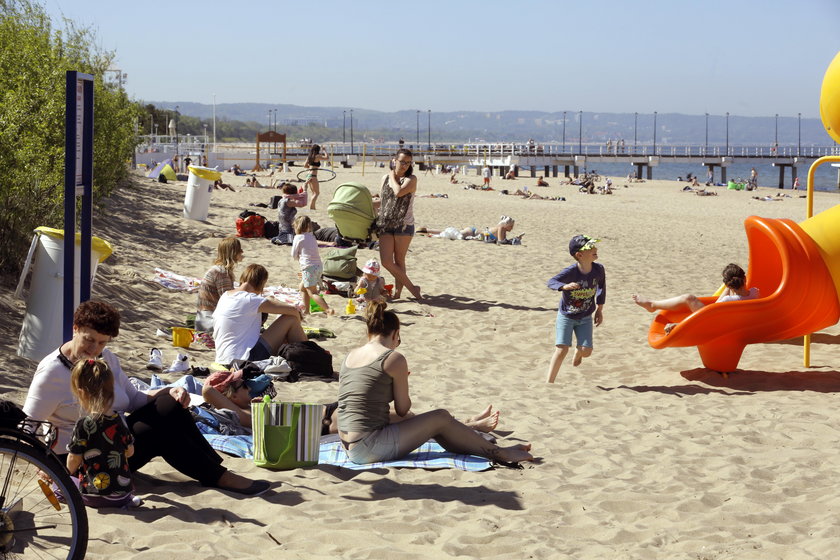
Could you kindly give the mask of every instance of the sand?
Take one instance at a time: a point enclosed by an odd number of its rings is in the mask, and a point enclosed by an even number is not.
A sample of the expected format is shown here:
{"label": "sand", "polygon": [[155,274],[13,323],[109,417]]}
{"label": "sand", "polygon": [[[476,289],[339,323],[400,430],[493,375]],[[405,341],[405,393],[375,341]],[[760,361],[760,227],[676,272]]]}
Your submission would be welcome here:
{"label": "sand", "polygon": [[[532,442],[536,461],[522,470],[498,469],[480,473],[402,469],[349,472],[328,466],[287,472],[263,471],[244,459],[227,458],[224,463],[235,471],[275,481],[273,489],[261,498],[241,499],[196,485],[158,459],[144,469],[137,485],[145,507],[133,512],[90,512],[90,557],[127,558],[429,558],[828,558],[840,540],[836,517],[840,501],[834,490],[840,483],[836,397],[840,384],[835,346],[840,334],[835,326],[815,336],[811,368],[803,368],[801,340],[752,345],[744,353],[739,372],[726,378],[703,368],[695,348],[652,350],[645,341],[652,316],[631,302],[631,294],[660,297],[690,292],[708,296],[720,285],[720,271],[728,262],[748,263],[743,221],[748,215],[805,219],[804,199],[759,202],[748,193],[717,189],[719,196],[702,198],[680,192],[681,184],[662,180],[629,185],[617,177],[613,196],[586,195],[549,177],[550,187],[537,190],[534,179],[493,180],[494,188],[531,188],[567,201],[528,200],[449,185],[448,177],[419,174],[420,193],[447,193],[449,198],[416,200],[417,224],[433,228],[494,225],[502,213],[516,218],[514,234],[525,232],[522,247],[415,237],[408,258],[409,274],[432,298],[424,304],[402,299],[392,305],[403,321],[402,348],[410,366],[414,411],[443,407],[462,417],[491,404],[502,412],[497,435],[503,443]],[[169,291],[150,281],[155,266],[199,277],[211,263],[219,238],[233,234],[235,217],[252,202],[267,202],[274,190],[215,191],[208,224],[182,219],[184,183],[163,185],[139,177],[135,187],[119,192],[96,212],[95,233],[115,244],[116,253],[100,267],[93,293],[122,309],[123,329],[112,345],[128,373],[148,377],[144,368],[150,347],[161,346],[167,363],[177,351],[154,333],[158,326],[178,325],[193,308],[194,295]],[[596,329],[594,354],[577,369],[567,359],[553,385],[544,382],[552,349],[558,294],[545,288],[546,280],[571,262],[567,241],[578,232],[600,237],[600,262],[606,267],[608,288],[603,325]],[[22,403],[35,365],[14,355],[24,308],[7,285],[0,294],[5,320],[0,328],[0,388],[11,398]],[[246,261],[267,265],[271,283],[295,284],[298,267],[286,248],[258,239],[243,240]],[[346,352],[365,338],[360,317],[313,315],[307,324],[331,328],[339,336],[322,344],[336,356],[336,369]],[[333,189],[344,180],[356,180],[378,190],[382,170],[338,169],[338,179],[324,184],[318,210],[310,214],[324,225]],[[308,382],[277,385],[282,398],[326,402],[336,398],[337,384]],[[193,365],[209,365],[214,353],[195,345],[188,351]],[[817,193],[817,211],[838,203],[836,194]],[[328,301],[342,311],[344,300],[328,295]],[[224,175],[237,188],[245,178]],[[361,261],[376,253],[360,250]]]}

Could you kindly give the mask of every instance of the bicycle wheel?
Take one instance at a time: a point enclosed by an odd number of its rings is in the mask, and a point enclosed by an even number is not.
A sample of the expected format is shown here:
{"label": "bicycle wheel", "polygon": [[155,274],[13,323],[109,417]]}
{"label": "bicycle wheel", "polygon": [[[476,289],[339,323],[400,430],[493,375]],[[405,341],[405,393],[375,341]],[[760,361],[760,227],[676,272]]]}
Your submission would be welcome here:
{"label": "bicycle wheel", "polygon": [[[87,514],[79,492],[67,473],[54,457],[31,445],[12,439],[0,438],[0,559],[54,558],[81,559],[85,556],[88,539],[88,523]],[[44,481],[44,474],[52,480],[52,485]]]}

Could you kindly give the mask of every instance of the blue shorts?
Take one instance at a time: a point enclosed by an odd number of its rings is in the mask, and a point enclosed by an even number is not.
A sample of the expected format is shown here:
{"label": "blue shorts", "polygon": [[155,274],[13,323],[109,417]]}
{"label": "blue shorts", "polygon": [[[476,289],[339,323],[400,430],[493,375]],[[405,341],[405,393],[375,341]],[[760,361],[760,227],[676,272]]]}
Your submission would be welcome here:
{"label": "blue shorts", "polygon": [[593,317],[590,315],[581,319],[573,319],[566,316],[558,311],[556,322],[556,331],[555,344],[558,346],[562,345],[572,347],[572,332],[575,335],[577,346],[593,348]]}
{"label": "blue shorts", "polygon": [[399,457],[399,429],[398,424],[392,424],[371,433],[361,440],[355,443],[351,449],[347,451],[348,458],[353,462],[359,464],[366,464],[392,460]]}
{"label": "blue shorts", "polygon": [[415,228],[414,223],[410,225],[404,225],[396,229],[384,230],[379,234],[381,235],[406,236],[413,236],[415,232]]}
{"label": "blue shorts", "polygon": [[321,277],[323,270],[323,266],[319,264],[308,266],[302,269],[302,282],[303,286],[308,288],[313,287],[318,287],[321,281]]}
{"label": "blue shorts", "polygon": [[267,342],[261,337],[259,337],[255,345],[249,350],[248,361],[258,361],[267,359],[271,357],[273,353]]}

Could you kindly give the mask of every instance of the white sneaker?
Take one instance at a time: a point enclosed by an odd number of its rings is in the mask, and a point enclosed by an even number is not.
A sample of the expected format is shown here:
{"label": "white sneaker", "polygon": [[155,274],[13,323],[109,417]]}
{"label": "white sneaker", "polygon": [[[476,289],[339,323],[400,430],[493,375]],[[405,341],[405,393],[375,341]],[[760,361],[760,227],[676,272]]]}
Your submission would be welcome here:
{"label": "white sneaker", "polygon": [[170,367],[164,373],[174,373],[185,372],[190,369],[189,361],[189,357],[187,355],[179,353],[175,359]]}
{"label": "white sneaker", "polygon": [[152,348],[150,351],[150,356],[146,368],[152,370],[159,371],[163,371],[162,352],[157,348]]}

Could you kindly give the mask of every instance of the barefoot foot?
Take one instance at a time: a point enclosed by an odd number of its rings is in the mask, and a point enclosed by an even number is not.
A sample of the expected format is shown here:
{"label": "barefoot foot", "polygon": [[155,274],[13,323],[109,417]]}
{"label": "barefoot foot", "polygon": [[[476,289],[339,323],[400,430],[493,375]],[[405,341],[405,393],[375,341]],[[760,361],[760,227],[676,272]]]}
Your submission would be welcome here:
{"label": "barefoot foot", "polygon": [[531,448],[531,444],[521,444],[513,446],[497,448],[491,452],[492,458],[493,460],[506,463],[518,463],[524,461],[529,461],[533,460],[533,455],[529,452]]}
{"label": "barefoot foot", "polygon": [[576,367],[580,365],[584,357],[582,352],[580,349],[576,349],[573,360],[573,364],[572,365]]}
{"label": "barefoot foot", "polygon": [[489,410],[493,407],[489,407],[480,415],[469,419],[464,423],[474,430],[487,433],[493,431],[498,426],[499,418],[499,412]]}
{"label": "barefoot foot", "polygon": [[635,294],[631,296],[635,303],[650,312],[654,312],[655,310],[651,301],[646,299],[644,299],[639,296]]}

